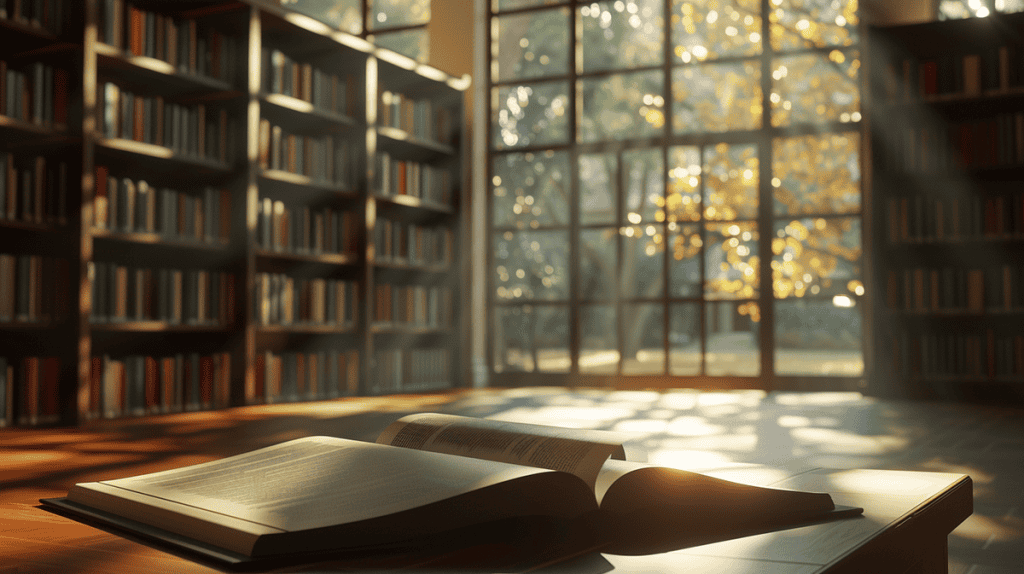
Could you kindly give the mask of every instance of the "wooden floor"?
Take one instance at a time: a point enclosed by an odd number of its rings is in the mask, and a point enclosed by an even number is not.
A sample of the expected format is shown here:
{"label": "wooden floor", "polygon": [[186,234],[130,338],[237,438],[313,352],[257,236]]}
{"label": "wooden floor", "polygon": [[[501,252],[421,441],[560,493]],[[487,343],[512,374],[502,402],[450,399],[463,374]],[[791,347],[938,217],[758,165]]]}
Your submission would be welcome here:
{"label": "wooden floor", "polygon": [[875,400],[848,393],[798,394],[745,391],[716,393],[684,390],[660,392],[617,392],[537,388],[463,392],[444,395],[389,397],[231,409],[221,412],[166,415],[126,421],[98,421],[73,430],[0,429],[0,501],[62,496],[72,483],[125,476],[201,462],[302,436],[320,434],[370,440],[391,421],[409,412],[436,411],[528,422],[559,420],[566,426],[631,431],[640,436],[652,462],[704,467],[749,462],[775,466],[892,469],[966,473],[974,479],[975,513],[949,536],[950,574],[1019,574],[1024,563],[1024,409]]}

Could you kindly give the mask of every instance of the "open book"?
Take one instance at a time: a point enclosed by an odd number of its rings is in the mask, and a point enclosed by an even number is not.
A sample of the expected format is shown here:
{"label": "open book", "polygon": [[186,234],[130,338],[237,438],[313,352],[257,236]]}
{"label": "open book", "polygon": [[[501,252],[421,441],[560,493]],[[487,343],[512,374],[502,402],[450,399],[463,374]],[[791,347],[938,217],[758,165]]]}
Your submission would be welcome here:
{"label": "open book", "polygon": [[168,543],[227,563],[242,563],[275,557],[364,552],[456,539],[475,543],[497,535],[527,541],[529,529],[537,527],[601,552],[638,554],[672,549],[859,513],[860,509],[837,508],[828,494],[791,491],[745,485],[680,470],[626,461],[621,434],[494,421],[440,414],[417,414],[404,417],[387,427],[373,443],[321,436],[299,439],[216,461],[146,475],[75,485],[65,498],[40,501],[49,506]]}

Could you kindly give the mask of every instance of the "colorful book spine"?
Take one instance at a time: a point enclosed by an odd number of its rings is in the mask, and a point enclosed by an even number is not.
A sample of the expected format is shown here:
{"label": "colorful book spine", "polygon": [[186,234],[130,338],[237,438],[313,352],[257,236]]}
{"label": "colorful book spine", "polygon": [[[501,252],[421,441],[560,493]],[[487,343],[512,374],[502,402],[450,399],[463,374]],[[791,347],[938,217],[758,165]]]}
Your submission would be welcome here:
{"label": "colorful book spine", "polygon": [[353,100],[354,79],[349,75],[336,74],[291,57],[279,49],[265,47],[261,52],[261,78],[263,91],[293,97],[311,104],[318,110],[346,116],[350,114],[349,105]]}
{"label": "colorful book spine", "polygon": [[89,411],[92,418],[113,418],[174,412],[204,410],[230,406],[231,358],[230,353],[184,353],[167,356],[128,355],[120,356],[103,355],[92,357]]}
{"label": "colorful book spine", "polygon": [[448,108],[438,105],[434,101],[427,99],[415,99],[401,93],[385,90],[380,93],[380,99],[378,103],[379,125],[399,129],[419,139],[446,144],[452,141],[454,133],[453,113]]}
{"label": "colorful book spine", "polygon": [[284,274],[257,273],[254,297],[254,316],[260,325],[305,326],[331,326],[346,328],[355,325],[357,298],[357,287],[354,281],[318,278],[295,278]]}
{"label": "colorful book spine", "polygon": [[373,324],[381,327],[410,328],[451,328],[453,318],[452,295],[451,289],[439,286],[411,285],[401,285],[389,283],[376,284],[375,302]]}
{"label": "colorful book spine", "polygon": [[67,69],[55,67],[39,62],[16,66],[0,59],[0,113],[10,118],[40,126],[60,128],[66,126],[69,96],[69,73]]}
{"label": "colorful book spine", "polygon": [[350,254],[355,252],[357,239],[354,212],[330,207],[316,208],[305,206],[296,207],[268,198],[262,198],[257,205],[256,243],[264,250],[310,255],[333,254]]}
{"label": "colorful book spine", "polygon": [[0,254],[0,322],[44,323],[61,321],[68,315],[69,309],[68,293],[70,276],[67,260],[33,255]]}
{"label": "colorful book spine", "polygon": [[450,228],[437,226],[428,226],[380,217],[377,221],[374,230],[374,244],[376,261],[380,263],[397,264],[426,267],[445,268],[451,264],[453,256],[453,232]]}
{"label": "colorful book spine", "polygon": [[343,189],[352,189],[354,178],[353,152],[351,144],[343,139],[328,135],[308,135],[297,133],[287,128],[272,124],[268,119],[262,119],[259,125],[258,144],[258,156],[261,168],[265,170],[275,170],[308,177],[314,183],[331,185]]}
{"label": "colorful book spine", "polygon": [[66,162],[42,156],[22,156],[0,151],[0,221],[6,220],[45,225],[65,225],[68,220],[68,207],[69,187],[71,183]]}
{"label": "colorful book spine", "polygon": [[385,151],[378,151],[377,158],[376,193],[383,198],[404,195],[420,198],[426,201],[447,206],[452,204],[454,191],[454,182],[450,169],[419,162],[398,160]]}
{"label": "colorful book spine", "polygon": [[429,392],[451,387],[451,351],[446,348],[413,348],[411,349],[379,349],[375,351],[375,369],[373,375],[370,392],[374,394],[385,394],[403,392]]}
{"label": "colorful book spine", "polygon": [[126,266],[108,262],[89,262],[87,272],[90,278],[92,306],[90,320],[96,324],[157,321],[175,325],[226,327],[231,324],[234,311],[234,277],[230,273],[200,269],[160,269]]}
{"label": "colorful book spine", "polygon": [[325,351],[275,351],[267,350],[256,355],[255,378],[251,394],[247,396],[247,401],[270,403],[323,399],[354,395],[359,392],[359,356],[357,351],[333,349]]}

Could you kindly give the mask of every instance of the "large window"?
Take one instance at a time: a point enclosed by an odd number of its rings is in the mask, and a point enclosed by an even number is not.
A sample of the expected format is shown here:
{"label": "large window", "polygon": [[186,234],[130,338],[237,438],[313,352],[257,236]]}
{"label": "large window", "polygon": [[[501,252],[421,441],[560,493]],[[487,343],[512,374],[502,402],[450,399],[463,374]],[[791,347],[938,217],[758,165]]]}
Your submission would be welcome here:
{"label": "large window", "polygon": [[583,3],[549,0],[489,0],[490,112],[488,170],[490,188],[488,296],[491,378],[496,384],[553,380],[584,384],[635,379],[644,386],[718,385],[769,386],[788,379],[856,380],[863,374],[859,44],[857,3],[837,0],[620,0]]}
{"label": "large window", "polygon": [[427,61],[429,54],[429,42],[426,26],[430,19],[430,0],[279,0],[282,5],[310,16],[346,32],[364,37],[378,45],[421,61]]}

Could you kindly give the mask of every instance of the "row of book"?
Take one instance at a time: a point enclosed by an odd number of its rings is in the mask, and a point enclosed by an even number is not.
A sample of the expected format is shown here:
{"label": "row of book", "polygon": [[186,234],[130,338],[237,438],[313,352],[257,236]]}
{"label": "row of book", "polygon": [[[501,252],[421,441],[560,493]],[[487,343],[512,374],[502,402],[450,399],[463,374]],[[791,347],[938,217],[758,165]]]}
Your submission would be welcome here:
{"label": "row of book", "polygon": [[370,392],[376,394],[423,391],[427,392],[451,387],[451,351],[446,348],[404,348],[402,349],[378,349],[374,351],[375,364]]}
{"label": "row of book", "polygon": [[229,191],[208,187],[188,192],[150,186],[146,181],[112,176],[106,166],[96,166],[93,228],[97,229],[124,232],[156,233],[167,239],[192,240],[207,243],[223,243],[230,239],[231,199]]}
{"label": "row of book", "polygon": [[272,125],[270,121],[264,118],[259,123],[259,147],[258,154],[260,165],[264,170],[279,170],[308,177],[314,182],[327,184],[347,189],[352,187],[354,179],[354,149],[348,141],[329,135],[312,136],[295,133],[278,125]]}
{"label": "row of book", "polygon": [[200,269],[161,269],[132,267],[109,262],[89,262],[88,267],[92,296],[91,320],[96,323],[116,323],[146,321],[159,321],[174,325],[190,325],[224,327],[232,324],[234,309],[234,277],[230,273]]}
{"label": "row of book", "polygon": [[945,267],[917,267],[889,272],[887,290],[889,309],[905,311],[931,313],[976,313],[989,312],[994,313],[1024,310],[1024,266],[1006,264],[983,268]]}
{"label": "row of book", "polygon": [[0,0],[0,19],[13,21],[21,24],[44,29],[54,35],[59,35],[63,32],[64,17],[64,0]]}
{"label": "row of book", "polygon": [[295,208],[287,205],[281,201],[274,201],[269,198],[262,198],[257,205],[256,243],[263,249],[272,251],[314,255],[352,253],[356,251],[357,232],[355,226],[355,215],[352,211],[326,207],[317,209],[306,206]]}
{"label": "row of book", "polygon": [[1016,43],[991,47],[974,53],[945,54],[931,58],[920,58],[912,56],[899,57],[883,65],[881,77],[881,95],[888,101],[901,101],[950,97],[973,97],[985,94],[1002,93],[1024,87],[1024,45]]}
{"label": "row of book", "polygon": [[124,51],[129,55],[151,57],[168,63],[181,73],[204,76],[232,83],[240,76],[240,63],[245,61],[244,45],[234,37],[223,33],[211,27],[203,26],[195,19],[174,16],[146,10],[126,0],[102,0],[100,4],[99,25],[99,41]]}
{"label": "row of book", "polygon": [[123,356],[102,355],[91,358],[91,382],[89,388],[89,413],[92,418],[108,418],[221,408],[230,405],[231,355],[226,353],[186,353],[164,356],[129,355]]}
{"label": "row of book", "polygon": [[453,138],[454,119],[451,110],[428,99],[414,99],[400,93],[384,90],[380,94],[378,105],[379,114],[378,125],[400,129],[420,139],[442,143],[449,143]]}
{"label": "row of book", "polygon": [[268,403],[323,399],[359,394],[359,356],[356,350],[335,349],[328,351],[297,351],[275,352],[268,350],[256,356],[255,374],[253,388],[247,392],[247,401]]}
{"label": "row of book", "polygon": [[99,107],[101,111],[101,133],[108,138],[119,138],[166,147],[178,154],[226,163],[233,162],[237,142],[241,136],[235,121],[223,107],[209,106],[203,103],[183,104],[165,100],[162,96],[143,96],[126,91],[114,83],[107,82],[101,85]]}
{"label": "row of book", "polygon": [[997,114],[984,119],[944,123],[939,122],[914,125],[898,124],[885,130],[883,146],[876,155],[876,164],[880,170],[908,174],[927,173],[946,173],[956,169],[974,169],[1024,165],[1024,112]]}
{"label": "row of book", "polygon": [[38,323],[63,320],[69,312],[69,295],[70,275],[68,261],[63,259],[32,255],[16,255],[0,253],[0,325],[4,322]]}
{"label": "row of book", "polygon": [[996,332],[990,329],[984,332],[917,333],[903,332],[895,339],[894,356],[897,375],[913,380],[953,382],[966,379],[1024,383],[1024,335]]}
{"label": "row of book", "polygon": [[65,126],[68,120],[69,94],[69,71],[63,68],[58,68],[39,62],[28,64],[20,68],[11,67],[6,61],[0,60],[0,108],[7,117],[41,126]]}
{"label": "row of book", "polygon": [[406,195],[449,206],[453,198],[453,178],[450,170],[419,162],[398,160],[385,151],[379,151],[377,155],[377,177],[376,194],[383,197]]}
{"label": "row of book", "polygon": [[387,283],[382,283],[375,286],[376,291],[373,324],[378,327],[413,327],[440,328],[451,327],[453,320],[453,305],[451,288],[437,286],[413,285],[402,285]]}
{"label": "row of book", "polygon": [[374,230],[374,245],[376,262],[383,263],[444,267],[450,264],[453,257],[453,229],[446,227],[421,225],[382,217],[377,220]]}
{"label": "row of book", "polygon": [[61,363],[57,357],[39,357],[35,356],[16,358],[0,356],[0,427],[13,425],[28,426],[56,423],[59,419],[59,386]]}
{"label": "row of book", "polygon": [[68,166],[65,162],[42,156],[28,157],[18,156],[8,152],[0,151],[0,220],[19,221],[30,223],[52,225],[64,225],[67,221],[68,188],[69,184]]}
{"label": "row of book", "polygon": [[354,325],[357,317],[357,287],[355,281],[323,278],[297,278],[275,273],[257,273],[254,297],[255,317],[260,325],[279,325],[292,326],[312,325],[349,327]]}
{"label": "row of book", "polygon": [[952,242],[976,239],[1007,239],[1024,238],[1024,194],[1014,193],[983,196],[938,197],[927,195],[915,195],[910,197],[888,198],[886,202],[888,221],[888,238],[891,243],[923,243]]}
{"label": "row of book", "polygon": [[351,76],[327,72],[307,62],[300,62],[293,59],[280,50],[264,48],[261,53],[262,84],[264,91],[293,97],[311,104],[317,109],[342,115],[350,115],[349,103],[354,102],[355,79]]}

